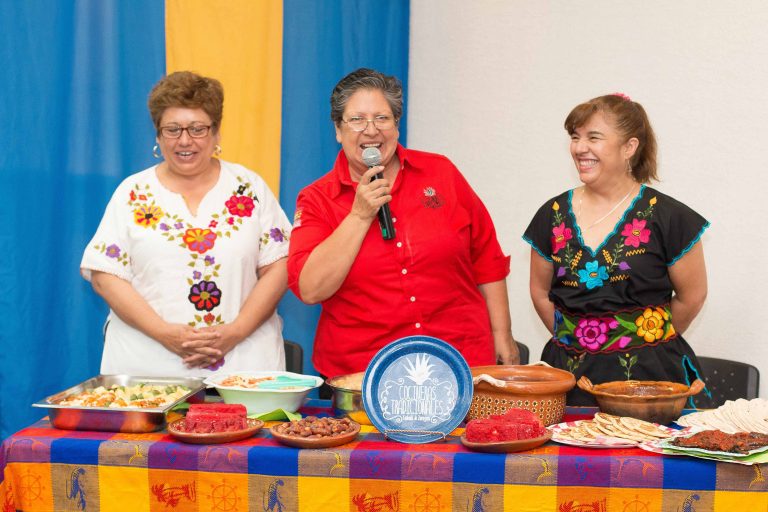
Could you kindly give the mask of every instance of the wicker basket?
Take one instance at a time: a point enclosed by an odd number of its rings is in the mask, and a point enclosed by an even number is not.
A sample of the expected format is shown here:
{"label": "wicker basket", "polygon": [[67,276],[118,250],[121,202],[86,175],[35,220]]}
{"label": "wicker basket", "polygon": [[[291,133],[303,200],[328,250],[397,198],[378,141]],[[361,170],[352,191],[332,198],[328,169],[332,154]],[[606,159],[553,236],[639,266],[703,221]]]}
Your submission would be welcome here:
{"label": "wicker basket", "polygon": [[474,385],[474,392],[467,420],[503,414],[510,408],[520,408],[536,413],[546,426],[562,422],[565,410],[565,394],[576,385],[574,376],[569,372],[544,366],[500,366],[484,366],[470,368],[474,377],[484,374],[504,382],[503,386],[499,387],[483,381]]}

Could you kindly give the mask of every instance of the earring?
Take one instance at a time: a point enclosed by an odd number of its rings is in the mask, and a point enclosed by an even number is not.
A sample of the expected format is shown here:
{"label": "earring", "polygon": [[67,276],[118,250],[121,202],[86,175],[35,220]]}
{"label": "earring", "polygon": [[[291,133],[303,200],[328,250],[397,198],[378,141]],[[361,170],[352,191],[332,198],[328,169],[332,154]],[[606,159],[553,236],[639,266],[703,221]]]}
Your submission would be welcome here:
{"label": "earring", "polygon": [[222,149],[220,145],[216,144],[214,148],[214,155],[218,157],[222,152]]}
{"label": "earring", "polygon": [[160,159],[162,155],[157,151],[159,151],[159,147],[158,144],[155,144],[152,150],[152,154],[156,159]]}
{"label": "earring", "polygon": [[626,162],[626,172],[631,175],[633,170],[629,159],[627,159]]}

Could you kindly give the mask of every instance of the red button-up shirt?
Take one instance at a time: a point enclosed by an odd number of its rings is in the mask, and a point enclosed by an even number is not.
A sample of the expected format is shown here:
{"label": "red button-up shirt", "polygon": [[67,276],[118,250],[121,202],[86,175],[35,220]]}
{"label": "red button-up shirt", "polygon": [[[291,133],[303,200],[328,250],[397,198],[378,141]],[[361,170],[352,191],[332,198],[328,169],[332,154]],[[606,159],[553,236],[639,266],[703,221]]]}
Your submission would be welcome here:
{"label": "red button-up shirt", "polygon": [[[373,221],[347,277],[334,295],[323,302],[315,339],[312,363],[323,375],[333,376],[363,371],[377,351],[392,341],[410,335],[427,335],[443,339],[459,350],[471,366],[495,363],[495,353],[487,305],[477,285],[503,280],[509,274],[509,259],[500,248],[492,221],[484,205],[455,166],[445,156],[406,149],[399,145],[396,153],[402,165],[393,185],[391,207],[395,231],[394,240],[383,240],[378,222]],[[341,150],[332,171],[301,191],[298,197],[288,261],[289,286],[299,298],[299,276],[310,253],[334,231],[351,210],[357,184],[351,180],[347,158]]]}

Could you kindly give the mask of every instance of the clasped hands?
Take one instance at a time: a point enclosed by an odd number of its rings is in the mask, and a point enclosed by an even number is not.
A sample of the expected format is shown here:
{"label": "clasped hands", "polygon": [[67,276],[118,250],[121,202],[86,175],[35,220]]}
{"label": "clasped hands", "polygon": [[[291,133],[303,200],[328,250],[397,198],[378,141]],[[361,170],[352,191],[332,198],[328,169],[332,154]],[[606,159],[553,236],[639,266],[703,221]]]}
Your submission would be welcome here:
{"label": "clasped hands", "polygon": [[187,367],[192,368],[207,367],[220,360],[244,338],[235,324],[222,324],[199,328],[181,324],[168,324],[164,338],[164,345],[179,356]]}

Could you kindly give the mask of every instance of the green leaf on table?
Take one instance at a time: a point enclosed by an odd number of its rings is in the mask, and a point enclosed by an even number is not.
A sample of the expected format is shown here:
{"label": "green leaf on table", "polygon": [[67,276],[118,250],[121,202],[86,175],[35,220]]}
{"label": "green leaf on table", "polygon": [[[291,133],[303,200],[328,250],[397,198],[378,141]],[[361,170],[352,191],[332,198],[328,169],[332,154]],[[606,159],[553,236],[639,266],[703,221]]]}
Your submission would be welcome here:
{"label": "green leaf on table", "polygon": [[290,421],[302,419],[302,415],[299,413],[294,413],[287,411],[284,409],[277,409],[270,412],[265,413],[261,413],[249,414],[247,418],[251,418],[258,419],[264,421],[279,421],[286,420]]}

